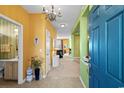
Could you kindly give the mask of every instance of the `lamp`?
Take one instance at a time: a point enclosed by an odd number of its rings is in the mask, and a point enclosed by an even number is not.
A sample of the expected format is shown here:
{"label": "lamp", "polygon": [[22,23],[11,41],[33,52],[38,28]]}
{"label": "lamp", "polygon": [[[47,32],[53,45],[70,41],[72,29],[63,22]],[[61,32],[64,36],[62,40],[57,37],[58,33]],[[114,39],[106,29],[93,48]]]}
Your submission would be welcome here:
{"label": "lamp", "polygon": [[[50,7],[45,7],[44,5],[42,10],[44,14],[45,13],[49,16],[47,16],[50,21],[56,21],[56,17],[62,17],[61,9],[59,7],[58,10],[55,11],[55,9],[53,5],[51,7],[51,11],[49,11],[50,9]],[[48,8],[49,8],[49,9],[48,10]]]}

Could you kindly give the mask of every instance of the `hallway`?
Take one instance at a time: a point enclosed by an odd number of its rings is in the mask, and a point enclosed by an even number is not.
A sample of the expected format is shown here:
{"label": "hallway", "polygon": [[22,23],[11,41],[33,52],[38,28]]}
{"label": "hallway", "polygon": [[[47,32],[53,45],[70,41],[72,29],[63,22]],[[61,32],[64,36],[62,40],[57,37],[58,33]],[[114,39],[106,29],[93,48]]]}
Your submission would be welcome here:
{"label": "hallway", "polygon": [[64,56],[64,58],[59,60],[61,61],[59,62],[61,62],[59,66],[60,67],[53,68],[52,67],[50,72],[49,72],[47,77],[46,78],[39,81],[37,81],[33,80],[31,83],[27,83],[27,82],[21,85],[17,85],[16,82],[10,81],[2,81],[1,79],[0,87],[14,87],[29,88],[29,87],[32,88],[30,87],[35,88],[82,88],[82,85],[79,79],[79,61],[77,60],[72,61],[72,59],[68,56]]}
{"label": "hallway", "polygon": [[[80,88],[84,87],[89,88],[111,88],[124,87],[124,56],[123,58],[124,50],[124,5],[114,6],[116,5],[24,5],[2,6],[1,4],[0,9],[0,87],[18,87],[22,88],[27,87],[38,88],[36,87],[43,88]],[[40,80],[40,73],[42,73],[41,76],[45,78]],[[59,63],[59,67],[53,67],[58,65]],[[80,58],[80,60],[76,59],[76,58]],[[34,76],[35,80],[32,80]],[[71,59],[75,58],[75,60]],[[25,81],[31,82],[29,83]]]}

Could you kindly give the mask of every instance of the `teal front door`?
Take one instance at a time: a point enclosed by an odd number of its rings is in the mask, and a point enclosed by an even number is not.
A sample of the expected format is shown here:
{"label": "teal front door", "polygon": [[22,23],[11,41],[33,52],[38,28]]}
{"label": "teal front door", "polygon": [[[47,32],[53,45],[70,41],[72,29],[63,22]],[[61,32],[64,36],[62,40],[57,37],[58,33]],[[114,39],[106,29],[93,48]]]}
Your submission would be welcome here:
{"label": "teal front door", "polygon": [[91,11],[89,18],[89,37],[90,35],[89,44],[89,50],[91,58],[90,64],[91,64],[90,68],[89,69],[89,74],[90,78],[89,79],[90,83],[90,87],[96,88],[98,87],[105,88],[124,87],[124,6],[117,6],[107,5],[104,5],[100,6],[94,6],[92,10]]}

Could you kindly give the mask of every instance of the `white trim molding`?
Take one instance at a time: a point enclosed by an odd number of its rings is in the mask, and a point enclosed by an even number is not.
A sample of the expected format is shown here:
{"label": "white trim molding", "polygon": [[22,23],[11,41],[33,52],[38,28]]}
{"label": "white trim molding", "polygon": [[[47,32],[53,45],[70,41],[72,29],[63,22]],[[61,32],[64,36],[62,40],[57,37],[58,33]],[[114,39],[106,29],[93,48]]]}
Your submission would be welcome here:
{"label": "white trim molding", "polygon": [[23,25],[12,19],[6,16],[7,15],[0,14],[0,18],[4,19],[18,26],[19,31],[18,32],[19,36],[19,40],[18,43],[19,41],[18,50],[18,84],[21,84],[25,82],[25,79],[23,79]]}
{"label": "white trim molding", "polygon": [[80,75],[79,77],[83,87],[86,88],[87,88],[85,84],[84,83],[84,82],[81,77]]}

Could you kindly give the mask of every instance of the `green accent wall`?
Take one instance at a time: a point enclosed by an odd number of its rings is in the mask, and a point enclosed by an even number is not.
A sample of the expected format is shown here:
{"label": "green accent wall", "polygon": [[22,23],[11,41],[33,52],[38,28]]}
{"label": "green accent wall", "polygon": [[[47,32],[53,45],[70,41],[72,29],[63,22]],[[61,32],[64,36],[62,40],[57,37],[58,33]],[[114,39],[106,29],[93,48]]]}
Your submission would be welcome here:
{"label": "green accent wall", "polygon": [[80,74],[81,78],[83,81],[86,87],[89,87],[89,77],[88,66],[82,62],[83,57],[87,55],[88,55],[88,40],[87,27],[87,17],[82,17],[80,20],[80,52],[81,50],[80,55]]}
{"label": "green accent wall", "polygon": [[83,14],[80,19],[80,52],[81,50],[80,55],[80,76],[84,83],[86,87],[89,87],[89,70],[88,65],[84,64],[82,61],[83,57],[87,55],[89,55],[89,50],[88,52],[89,48],[88,50],[89,46],[88,37],[88,18],[90,11],[92,8],[92,6],[86,6],[86,7]]}
{"label": "green accent wall", "polygon": [[87,88],[88,86],[89,88],[89,70],[87,65],[82,62],[82,58],[87,55],[88,55],[88,46],[89,48],[88,41],[88,18],[90,11],[92,8],[92,6],[86,5],[82,10],[80,15],[77,20],[72,30],[72,34],[71,41],[72,45],[71,43],[72,49],[72,56],[74,56],[74,47],[73,49],[74,45],[74,38],[73,34],[76,33],[77,26],[78,28],[80,25],[80,77]]}

